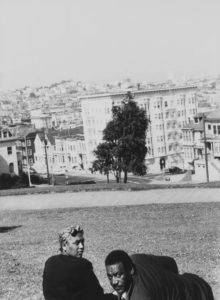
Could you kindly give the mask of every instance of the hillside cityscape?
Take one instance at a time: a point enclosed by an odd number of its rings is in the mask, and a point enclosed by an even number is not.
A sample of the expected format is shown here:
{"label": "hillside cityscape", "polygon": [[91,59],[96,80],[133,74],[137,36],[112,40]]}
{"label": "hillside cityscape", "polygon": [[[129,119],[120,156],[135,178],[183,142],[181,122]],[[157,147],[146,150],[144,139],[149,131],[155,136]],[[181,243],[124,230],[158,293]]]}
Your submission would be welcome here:
{"label": "hillside cityscape", "polygon": [[30,175],[31,172],[54,175],[69,173],[73,174],[77,171],[86,172],[92,172],[92,163],[95,159],[94,151],[102,139],[103,130],[112,116],[112,105],[120,106],[128,91],[132,94],[139,107],[144,109],[150,122],[146,135],[147,154],[145,160],[148,174],[157,174],[173,168],[173,170],[187,172],[188,179],[203,182],[207,180],[207,167],[209,171],[209,181],[220,180],[220,76],[192,79],[181,81],[169,80],[162,82],[135,82],[130,79],[103,84],[88,84],[82,81],[64,80],[47,86],[33,87],[26,86],[22,88],[9,91],[1,92],[0,97],[0,175],[17,176],[23,172]]}

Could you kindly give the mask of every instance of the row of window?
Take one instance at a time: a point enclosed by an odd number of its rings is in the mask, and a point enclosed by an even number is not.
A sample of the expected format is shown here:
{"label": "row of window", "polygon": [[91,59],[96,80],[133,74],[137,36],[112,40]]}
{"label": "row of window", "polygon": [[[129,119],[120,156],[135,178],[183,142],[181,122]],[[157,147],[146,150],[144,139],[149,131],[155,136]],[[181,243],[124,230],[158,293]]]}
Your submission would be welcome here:
{"label": "row of window", "polygon": [[191,132],[185,132],[183,133],[184,141],[193,141],[193,137]]}
{"label": "row of window", "polygon": [[[84,110],[85,114],[89,115],[95,113],[97,114],[100,113],[110,114],[111,113],[111,109],[109,107],[105,107],[103,111],[103,107],[92,106],[94,107],[86,108]],[[117,103],[116,105],[118,105]]]}
{"label": "row of window", "polygon": [[156,129],[161,131],[164,130],[164,125],[162,124],[156,124]]}
{"label": "row of window", "polygon": [[92,124],[102,124],[107,123],[102,119],[96,119],[96,120],[93,118],[88,119],[86,120],[86,124],[89,128]]}
{"label": "row of window", "polygon": [[[166,119],[179,117],[184,116],[185,116],[185,111],[183,110],[181,111],[177,111],[169,112],[167,111],[165,115],[165,117]],[[163,119],[163,113],[159,113],[154,115],[155,119]],[[190,115],[195,115],[196,113],[196,109],[190,109],[189,112]]]}
{"label": "row of window", "polygon": [[162,154],[166,153],[166,148],[164,147],[158,147],[158,154]]}
{"label": "row of window", "polygon": [[[185,103],[185,98],[183,98],[181,99],[174,100],[166,101],[168,100],[164,101],[164,106],[167,107],[168,107],[168,103],[169,103],[171,107],[175,104],[176,101],[177,105],[184,105]],[[154,103],[154,107],[155,109],[158,108],[160,109],[162,106],[162,101],[163,99],[162,96],[160,101],[155,101]],[[194,104],[195,102],[195,97],[191,97],[193,98],[188,98],[188,104]]]}
{"label": "row of window", "polygon": [[170,143],[168,147],[169,151],[178,151],[182,150],[183,146],[177,143],[172,143],[171,145]]}
{"label": "row of window", "polygon": [[214,146],[214,152],[216,153],[220,153],[220,146]]}
{"label": "row of window", "polygon": [[[213,134],[216,134],[220,135],[220,125],[213,125]],[[211,124],[208,124],[208,130],[211,131],[212,129],[212,128]]]}
{"label": "row of window", "polygon": [[157,136],[157,141],[159,142],[163,142],[164,141],[164,137],[162,136]]}
{"label": "row of window", "polygon": [[[16,142],[17,146],[25,146],[25,144],[23,142],[19,141]],[[26,142],[27,146],[31,146],[31,140],[27,140]]]}
{"label": "row of window", "polygon": [[4,137],[5,138],[13,136],[12,135],[10,132],[6,131],[2,132],[1,130],[0,132],[0,138]]}
{"label": "row of window", "polygon": [[194,157],[193,149],[189,147],[185,147],[184,150],[184,154],[185,158],[189,159],[193,159]]}

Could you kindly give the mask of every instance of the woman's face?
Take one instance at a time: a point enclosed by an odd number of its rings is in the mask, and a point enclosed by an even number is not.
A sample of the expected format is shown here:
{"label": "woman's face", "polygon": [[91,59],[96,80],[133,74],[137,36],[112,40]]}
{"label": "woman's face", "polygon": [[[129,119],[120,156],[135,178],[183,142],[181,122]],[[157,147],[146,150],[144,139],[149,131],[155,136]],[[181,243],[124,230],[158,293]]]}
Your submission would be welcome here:
{"label": "woman's face", "polygon": [[78,233],[76,236],[69,236],[64,245],[63,246],[63,250],[64,254],[77,257],[82,257],[84,250],[84,237],[82,233]]}

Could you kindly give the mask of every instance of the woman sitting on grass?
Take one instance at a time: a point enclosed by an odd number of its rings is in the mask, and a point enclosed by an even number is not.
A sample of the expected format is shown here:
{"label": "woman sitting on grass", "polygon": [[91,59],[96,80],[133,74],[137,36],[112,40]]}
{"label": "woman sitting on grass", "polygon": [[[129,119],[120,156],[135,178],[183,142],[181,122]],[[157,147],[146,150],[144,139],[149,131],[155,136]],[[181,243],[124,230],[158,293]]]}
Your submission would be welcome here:
{"label": "woman sitting on grass", "polygon": [[79,226],[70,226],[62,231],[59,235],[60,249],[60,254],[52,256],[46,261],[43,274],[43,293],[46,300],[90,300],[115,299],[115,296],[107,294],[104,295],[102,287],[100,285],[98,280],[93,271],[92,263],[86,259],[82,258],[84,250],[84,234],[83,229]]}

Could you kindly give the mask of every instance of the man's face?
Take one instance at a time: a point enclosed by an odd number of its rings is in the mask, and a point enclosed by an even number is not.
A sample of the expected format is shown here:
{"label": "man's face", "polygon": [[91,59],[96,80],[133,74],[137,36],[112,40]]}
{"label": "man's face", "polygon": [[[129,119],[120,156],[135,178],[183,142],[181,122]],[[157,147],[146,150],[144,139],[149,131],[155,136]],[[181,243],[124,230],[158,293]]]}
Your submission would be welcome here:
{"label": "man's face", "polygon": [[126,270],[121,262],[111,265],[107,265],[106,268],[107,275],[111,285],[116,292],[120,295],[121,295],[128,290],[132,281],[132,278],[131,271]]}
{"label": "man's face", "polygon": [[63,247],[64,252],[65,250],[66,255],[74,256],[79,258],[82,257],[84,249],[84,237],[82,233],[78,233],[75,237],[71,236],[69,237],[68,238],[64,246]]}

